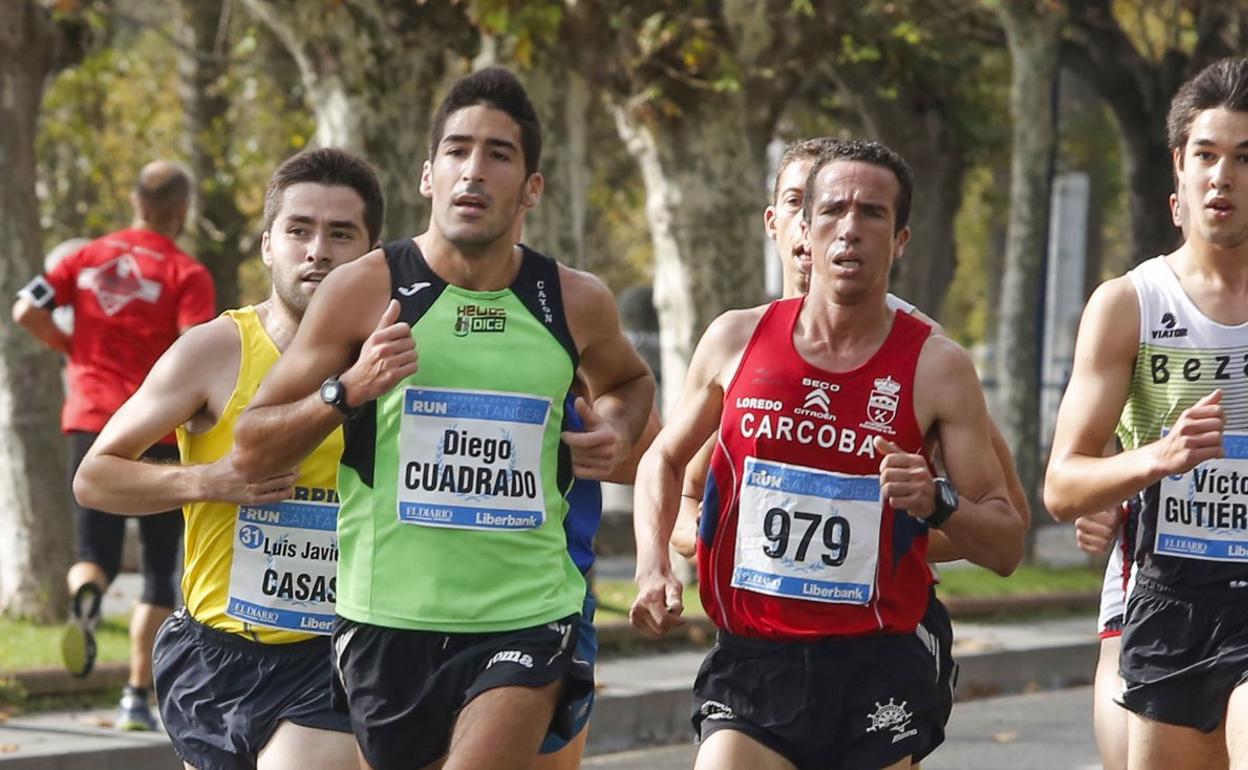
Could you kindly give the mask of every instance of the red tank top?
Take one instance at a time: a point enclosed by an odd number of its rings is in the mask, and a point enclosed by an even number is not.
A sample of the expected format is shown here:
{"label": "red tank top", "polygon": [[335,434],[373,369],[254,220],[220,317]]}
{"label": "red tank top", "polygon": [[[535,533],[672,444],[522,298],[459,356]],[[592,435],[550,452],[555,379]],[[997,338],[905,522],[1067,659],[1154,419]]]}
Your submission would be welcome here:
{"label": "red tank top", "polygon": [[726,391],[719,438],[711,460],[698,543],[700,594],[707,613],[718,626],[734,634],[780,640],[810,639],[915,630],[928,602],[931,573],[926,564],[927,526],[880,501],[878,457],[871,442],[879,434],[908,452],[926,454],[913,407],[914,376],[920,351],[932,328],[904,312],[897,312],[885,343],[865,364],[849,372],[830,372],[807,363],[794,349],[793,332],[804,298],[776,301],[765,312]]}

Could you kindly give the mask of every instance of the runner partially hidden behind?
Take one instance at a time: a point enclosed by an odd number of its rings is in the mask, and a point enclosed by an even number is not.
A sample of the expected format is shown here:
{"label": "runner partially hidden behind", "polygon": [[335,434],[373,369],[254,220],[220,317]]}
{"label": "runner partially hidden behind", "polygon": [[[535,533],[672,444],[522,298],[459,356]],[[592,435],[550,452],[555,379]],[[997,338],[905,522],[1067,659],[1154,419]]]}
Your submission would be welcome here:
{"label": "runner partially hidden behind", "polygon": [[[1068,520],[1111,507],[1143,491],[1136,551],[1136,583],[1128,600],[1121,644],[1122,704],[1129,710],[1127,764],[1133,769],[1248,767],[1248,698],[1242,685],[1248,677],[1248,516],[1248,489],[1242,484],[1248,465],[1248,379],[1243,358],[1248,339],[1248,129],[1248,59],[1228,59],[1212,64],[1179,89],[1171,104],[1166,125],[1187,239],[1175,252],[1147,260],[1126,275],[1104,283],[1092,295],[1081,321],[1071,379],[1060,409],[1045,486],[1046,507],[1059,519]],[[1108,457],[1101,456],[1116,432],[1124,451]]]}
{"label": "runner partially hidden behind", "polygon": [[[47,346],[67,356],[67,392],[61,425],[69,440],[71,477],[108,419],[133,394],[156,361],[181,334],[215,315],[215,292],[209,271],[174,243],[185,225],[192,189],[191,179],[177,164],[157,160],[143,167],[130,200],[135,215],[131,227],[97,238],[23,287],[13,308],[13,318]],[[180,511],[168,510],[140,521],[142,593],[130,621],[130,668],[115,724],[119,729],[150,730],[156,726],[148,704],[153,638],[178,601],[174,580],[182,521]],[[101,599],[120,571],[126,520],[71,501],[75,524],[76,558],[67,575],[72,611],[62,644],[66,667],[76,676],[86,676],[93,668],[96,651],[94,633],[100,619]],[[148,458],[159,461],[177,459],[172,435],[161,435],[149,442]],[[71,308],[75,322],[69,334],[56,325],[52,312]]]}
{"label": "runner partially hidden behind", "polygon": [[[698,545],[699,580],[703,605],[721,632],[694,685],[694,725],[701,737],[698,768],[905,768],[938,743],[941,704],[934,690],[938,653],[916,629],[929,603],[932,574],[925,562],[929,528],[939,528],[966,557],[1008,575],[1022,558],[1023,520],[1010,504],[1000,466],[981,458],[991,439],[982,392],[967,353],[925,323],[887,306],[888,271],[909,239],[910,169],[899,156],[875,142],[840,142],[818,159],[807,181],[802,216],[812,264],[809,294],[753,309],[732,311],[715,320],[697,347],[680,403],[640,466],[636,491],[639,595],[629,616],[636,628],[659,635],[681,622],[681,587],[668,562],[668,541],[678,506],[682,471],[704,441],[718,428],[720,439],[713,455]],[[938,441],[950,478],[933,479],[925,440]],[[829,396],[826,409],[808,399],[815,389]]]}
{"label": "runner partially hidden behind", "polygon": [[[589,667],[574,654],[586,583],[566,550],[564,493],[571,478],[604,478],[629,455],[653,407],[654,379],[620,329],[614,298],[599,280],[514,243],[517,216],[537,205],[542,190],[540,125],[522,85],[506,70],[490,67],[454,83],[435,116],[420,187],[432,199],[430,228],[416,238],[396,241],[331,275],[316,296],[294,341],[238,423],[238,468],[255,480],[289,468],[346,418],[346,446],[340,471],[338,615],[334,634],[336,699],[348,708],[365,765],[384,770],[443,766],[449,770],[529,767],[548,728],[569,736],[566,711],[556,707],[579,699],[593,683]],[[576,372],[595,399],[575,402],[585,430],[566,432],[564,402]]]}
{"label": "runner partially hidden behind", "polygon": [[[337,466],[342,450],[341,431],[334,431],[291,473],[285,472],[247,484],[230,462],[235,422],[293,337],[311,297],[328,274],[376,245],[385,208],[377,175],[366,162],[343,150],[327,148],[297,154],[277,168],[266,190],[261,254],[273,277],[269,297],[257,306],[233,310],[185,335],[161,359],[136,394],[110,420],[78,472],[75,488],[83,503],[107,510],[142,515],[181,504],[187,521],[183,586],[186,605],[165,622],[155,644],[155,683],[162,718],[178,757],[197,770],[244,768],[355,768],[356,751],[348,719],[330,708],[331,657],[329,640],[336,589]],[[138,459],[145,448],[176,427],[182,464],[149,464]]]}

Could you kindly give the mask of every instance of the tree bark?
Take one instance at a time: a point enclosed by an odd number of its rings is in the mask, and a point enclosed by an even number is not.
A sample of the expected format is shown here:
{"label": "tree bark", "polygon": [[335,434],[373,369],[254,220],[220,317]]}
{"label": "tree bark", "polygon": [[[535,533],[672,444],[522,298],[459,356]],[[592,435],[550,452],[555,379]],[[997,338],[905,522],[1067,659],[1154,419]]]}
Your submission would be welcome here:
{"label": "tree bark", "polygon": [[[50,622],[63,618],[68,603],[63,579],[72,559],[73,523],[69,516],[65,443],[57,429],[63,393],[56,357],[13,323],[0,324],[0,532],[0,611]],[[47,9],[32,0],[0,0],[0,180],[0,247],[8,253],[0,263],[0,296],[11,297],[32,277],[42,272],[42,257],[35,190],[35,138],[38,114],[48,76],[82,57],[83,27],[53,21]]]}
{"label": "tree bark", "polygon": [[646,191],[646,210],[655,252],[654,301],[660,323],[662,406],[669,411],[678,400],[694,347],[711,321],[727,309],[751,306],[763,301],[761,212],[765,183],[762,165],[746,142],[743,95],[708,97],[703,104],[684,103],[684,113],[677,119],[654,119],[624,103],[614,108],[618,131],[641,168]]}
{"label": "tree bark", "polygon": [[996,348],[997,352],[999,423],[1015,457],[1016,466],[1034,511],[1042,510],[1037,494],[1041,471],[1039,451],[1039,301],[1045,255],[1051,187],[1051,164],[1057,137],[1054,123],[1053,84],[1058,71],[1058,32],[1061,20],[1057,12],[1041,8],[1032,0],[1005,0],[998,8],[1007,37],[1012,63],[1010,97],[1012,128],[1010,209]]}
{"label": "tree bark", "polygon": [[229,172],[227,160],[233,136],[229,113],[230,104],[228,81],[229,19],[222,0],[180,0],[176,5],[179,33],[184,45],[179,54],[180,88],[186,123],[185,134],[191,169],[197,185],[194,253],[213,275],[219,309],[236,307],[239,302],[239,267],[248,255],[241,247],[249,223],[236,204],[233,177]]}
{"label": "tree bark", "polygon": [[1248,12],[1220,3],[1196,3],[1193,8],[1195,44],[1190,52],[1177,48],[1180,35],[1175,34],[1173,46],[1162,52],[1159,59],[1142,54],[1115,18],[1111,0],[1069,0],[1070,22],[1062,42],[1062,56],[1087,83],[1093,86],[1113,111],[1122,143],[1131,228],[1131,253],[1134,264],[1173,249],[1182,237],[1170,222],[1167,199],[1174,186],[1165,123],[1170,101],[1180,85],[1214,60],[1243,52]]}
{"label": "tree bark", "polygon": [[317,124],[316,143],[322,146],[340,146],[362,153],[377,166],[386,196],[385,240],[406,237],[422,232],[428,223],[429,205],[418,190],[422,166],[427,156],[435,93],[447,71],[447,55],[473,52],[479,41],[460,3],[399,0],[351,0],[335,3],[314,3],[297,0],[242,0],[247,8],[276,35],[297,62]]}
{"label": "tree bark", "polygon": [[947,292],[957,270],[957,255],[954,233],[956,217],[962,201],[962,191],[968,164],[965,155],[949,128],[940,96],[931,89],[913,82],[892,84],[899,92],[894,99],[879,94],[884,85],[870,68],[841,66],[835,73],[838,90],[853,106],[870,134],[905,158],[914,173],[913,203],[909,222],[911,237],[891,283],[891,290],[938,320]]}
{"label": "tree bark", "polygon": [[526,215],[524,242],[534,248],[578,269],[585,269],[587,261],[585,250],[587,211],[587,195],[590,183],[589,112],[594,102],[588,82],[561,57],[545,56],[538,67],[520,70],[520,75],[542,122],[543,146],[540,168],[545,179],[545,186],[540,205]]}

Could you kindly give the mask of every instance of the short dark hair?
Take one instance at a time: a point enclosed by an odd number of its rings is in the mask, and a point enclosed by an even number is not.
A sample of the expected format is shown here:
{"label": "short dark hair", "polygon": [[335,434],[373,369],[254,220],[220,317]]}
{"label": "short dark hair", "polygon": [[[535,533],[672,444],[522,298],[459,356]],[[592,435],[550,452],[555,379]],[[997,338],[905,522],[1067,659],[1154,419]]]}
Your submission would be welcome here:
{"label": "short dark hair", "polygon": [[895,203],[895,221],[894,234],[899,232],[908,224],[913,194],[913,175],[909,166],[899,154],[879,142],[856,140],[840,140],[835,142],[818,158],[807,179],[803,203],[803,218],[808,224],[811,220],[815,181],[822,169],[831,163],[839,161],[857,161],[879,166],[891,170],[898,182],[899,188]]}
{"label": "short dark hair", "polygon": [[493,66],[467,75],[454,83],[435,114],[431,129],[429,153],[432,160],[442,139],[447,119],[458,110],[477,105],[485,105],[506,113],[518,124],[521,134],[521,148],[524,156],[526,176],[538,171],[542,145],[542,136],[540,120],[523,86],[513,73],[502,67]]}
{"label": "short dark hair", "polygon": [[1167,137],[1170,150],[1180,150],[1186,146],[1192,125],[1199,113],[1207,110],[1223,107],[1231,111],[1248,112],[1248,58],[1226,58],[1209,65],[1181,86],[1172,100],[1167,117]]}
{"label": "short dark hair", "polygon": [[267,231],[272,226],[281,204],[283,194],[287,188],[300,183],[312,183],[330,186],[346,186],[356,191],[364,202],[364,221],[370,244],[379,240],[385,213],[384,196],[376,170],[368,161],[344,148],[328,147],[302,151],[284,161],[271,177],[265,193],[262,230]]}
{"label": "short dark hair", "polygon": [[780,179],[785,171],[792,163],[803,160],[816,160],[823,154],[828,151],[840,140],[826,136],[813,138],[799,139],[788,146],[780,158],[775,174],[775,181],[773,187],[772,203],[774,203],[778,197],[780,190]]}
{"label": "short dark hair", "polygon": [[162,219],[174,216],[188,201],[192,193],[192,182],[190,174],[180,164],[164,161],[156,161],[144,167],[140,173],[134,191],[142,209],[155,218]]}

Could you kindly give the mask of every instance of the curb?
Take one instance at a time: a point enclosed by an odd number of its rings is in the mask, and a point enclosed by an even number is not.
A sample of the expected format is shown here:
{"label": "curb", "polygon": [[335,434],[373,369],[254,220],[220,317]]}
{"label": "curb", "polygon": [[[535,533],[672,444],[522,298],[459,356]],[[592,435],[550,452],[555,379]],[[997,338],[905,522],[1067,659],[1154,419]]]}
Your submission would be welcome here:
{"label": "curb", "polygon": [[[1067,592],[1061,593],[989,597],[950,597],[941,599],[953,619],[962,620],[1007,612],[1031,612],[1053,610],[1093,610],[1099,606],[1100,593]],[[716,629],[709,619],[703,616],[689,618],[686,624],[674,629],[661,640],[643,638],[625,619],[601,621],[597,624],[600,647],[632,654],[640,652],[651,654],[674,648],[709,647],[715,638]],[[98,664],[89,676],[82,678],[73,677],[61,667],[43,667],[0,674],[0,679],[8,678],[16,682],[30,695],[39,696],[98,692],[123,687],[128,676],[128,664],[123,662]]]}
{"label": "curb", "polygon": [[[1014,693],[1023,693],[1085,685],[1091,682],[1099,653],[1099,639],[1090,641],[1043,647],[957,654],[959,669],[956,702]],[[652,689],[645,693],[613,695],[609,692],[600,692],[596,700],[585,755],[590,756],[690,742],[693,738],[690,717],[692,702],[691,683]]]}

